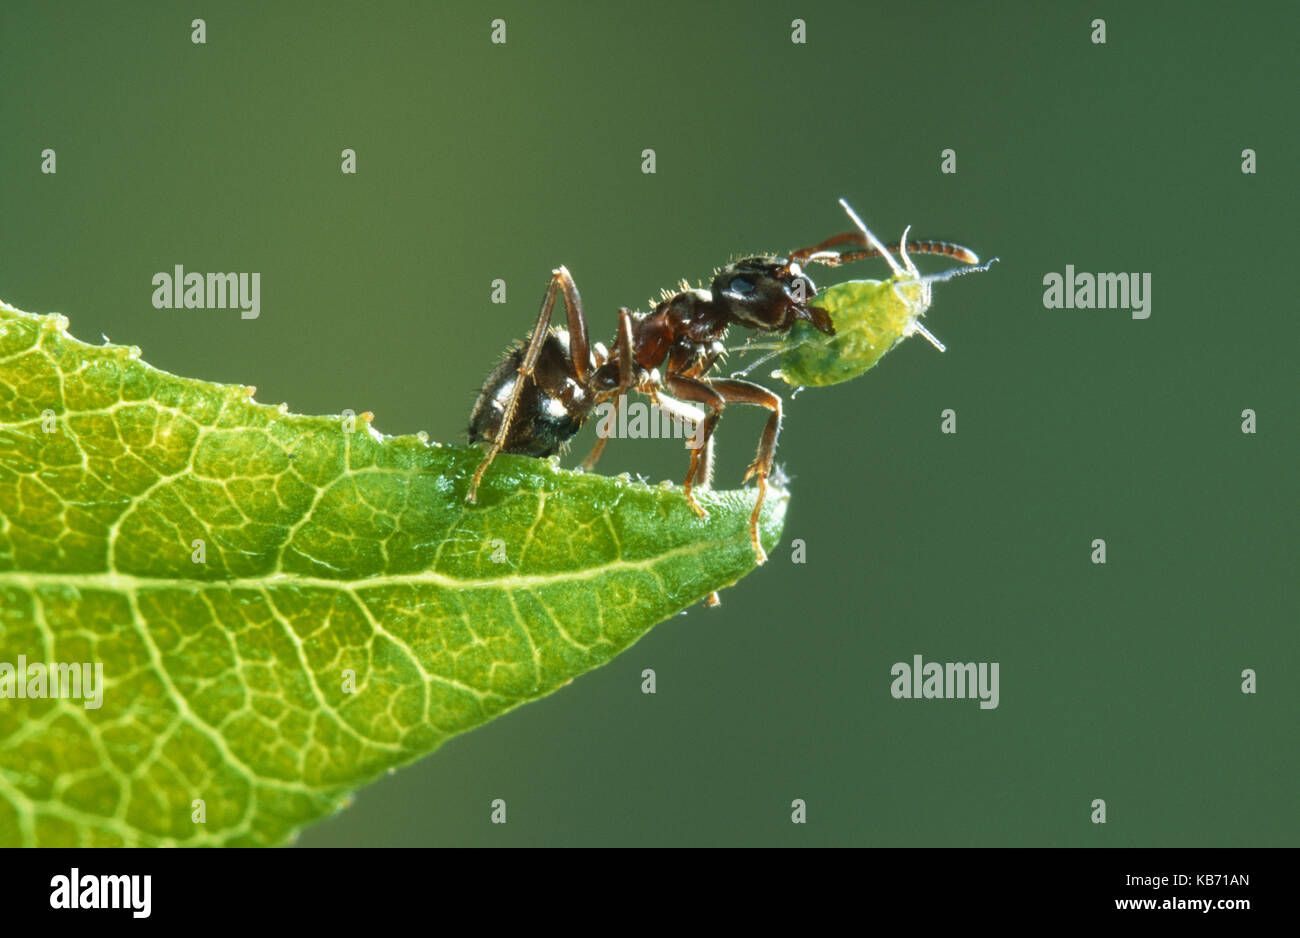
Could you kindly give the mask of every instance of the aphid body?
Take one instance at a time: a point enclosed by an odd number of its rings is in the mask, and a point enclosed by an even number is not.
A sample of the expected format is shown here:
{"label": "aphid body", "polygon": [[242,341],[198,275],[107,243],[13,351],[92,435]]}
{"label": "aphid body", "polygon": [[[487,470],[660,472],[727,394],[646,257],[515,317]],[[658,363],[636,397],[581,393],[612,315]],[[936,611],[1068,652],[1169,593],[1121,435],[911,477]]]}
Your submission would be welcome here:
{"label": "aphid body", "polygon": [[[983,265],[958,268],[932,275],[921,275],[907,252],[918,244],[908,244],[906,230],[897,249],[902,263],[896,261],[845,201],[840,202],[855,223],[863,240],[890,263],[893,275],[887,280],[857,280],[838,283],[816,296],[813,302],[827,312],[835,329],[834,335],[817,334],[796,324],[779,343],[751,344],[750,348],[770,348],[771,353],[748,366],[745,373],[779,353],[781,368],[773,375],[796,387],[833,385],[858,377],[879,362],[899,341],[919,332],[941,352],[946,348],[920,321],[932,303],[932,284],[973,272],[987,270],[996,258]],[[923,242],[927,253],[942,253],[974,266],[979,264],[978,256],[966,249],[942,243]],[[807,259],[835,263],[833,259],[824,260],[814,251]]]}
{"label": "aphid body", "polygon": [[930,307],[930,283],[903,274],[884,281],[866,280],[846,282],[819,295],[815,302],[827,311],[836,327],[836,335],[824,341],[795,325],[783,347],[780,362],[780,377],[793,386],[828,386],[856,378],[875,365],[896,343],[917,330],[916,320]]}

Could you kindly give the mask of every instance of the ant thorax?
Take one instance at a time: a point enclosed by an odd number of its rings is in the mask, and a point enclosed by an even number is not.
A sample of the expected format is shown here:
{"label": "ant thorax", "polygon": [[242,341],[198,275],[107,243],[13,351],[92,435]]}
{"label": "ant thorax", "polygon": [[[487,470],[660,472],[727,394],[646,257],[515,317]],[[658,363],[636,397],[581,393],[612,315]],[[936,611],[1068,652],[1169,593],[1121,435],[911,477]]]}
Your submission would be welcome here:
{"label": "ant thorax", "polygon": [[675,341],[706,345],[718,340],[726,334],[728,323],[725,314],[716,308],[710,291],[698,287],[678,293],[656,306],[656,314],[662,312],[671,335]]}
{"label": "ant thorax", "polygon": [[711,293],[703,289],[688,289],[663,299],[650,313],[632,313],[636,365],[645,370],[690,371],[695,374],[705,360],[711,365],[723,350],[721,341],[726,335],[728,324],[726,316],[715,307]]}

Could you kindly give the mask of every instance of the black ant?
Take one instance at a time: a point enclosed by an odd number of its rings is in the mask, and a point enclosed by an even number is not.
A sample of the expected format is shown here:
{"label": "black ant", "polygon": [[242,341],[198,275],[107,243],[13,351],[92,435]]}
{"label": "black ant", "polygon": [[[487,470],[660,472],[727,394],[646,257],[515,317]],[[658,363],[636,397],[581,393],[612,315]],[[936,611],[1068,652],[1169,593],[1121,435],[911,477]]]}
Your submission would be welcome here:
{"label": "black ant", "polygon": [[[708,516],[695,499],[692,489],[708,487],[712,475],[713,431],[727,403],[761,405],[771,412],[743,481],[757,477],[758,495],[750,520],[751,541],[759,564],[767,560],[757,531],[782,419],[782,398],[761,385],[742,380],[707,377],[724,352],[723,339],[732,324],[767,333],[786,333],[795,322],[803,319],[828,336],[836,333],[826,310],[807,304],[818,290],[801,269],[801,262],[832,266],[881,255],[875,247],[839,253],[830,249],[846,243],[868,244],[861,231],[847,231],[783,257],[753,255],[717,270],[710,289],[685,289],[664,299],[649,313],[635,313],[622,306],[613,351],[591,344],[577,286],[565,266],[554,270],[528,345],[517,345],[488,376],[470,415],[469,441],[491,444],[471,481],[466,501],[473,503],[484,472],[499,452],[541,457],[554,455],[572,438],[599,404],[618,401],[626,391],[638,390],[676,419],[692,419],[696,411],[682,400],[707,408],[683,487],[686,500],[702,519]],[[975,256],[965,248],[939,241],[907,241],[907,252],[938,254],[964,259]],[[559,293],[563,293],[568,332],[550,328],[553,308]],[[591,470],[604,448],[607,437],[599,438],[582,467]]]}

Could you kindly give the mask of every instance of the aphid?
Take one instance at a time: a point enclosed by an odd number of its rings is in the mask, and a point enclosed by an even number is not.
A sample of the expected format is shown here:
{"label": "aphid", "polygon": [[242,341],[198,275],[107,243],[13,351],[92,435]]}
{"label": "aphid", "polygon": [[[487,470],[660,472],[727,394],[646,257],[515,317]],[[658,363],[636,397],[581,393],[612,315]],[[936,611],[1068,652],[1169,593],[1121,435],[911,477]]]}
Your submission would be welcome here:
{"label": "aphid", "polygon": [[[828,313],[835,328],[835,335],[826,335],[798,323],[776,342],[750,342],[743,350],[766,349],[771,352],[737,373],[742,375],[779,354],[780,370],[772,373],[795,387],[832,385],[855,378],[874,366],[895,344],[918,332],[941,352],[946,348],[920,321],[931,305],[931,285],[968,273],[987,270],[996,258],[983,265],[958,268],[922,277],[907,251],[945,254],[972,266],[980,264],[976,254],[960,246],[926,242],[926,251],[917,251],[918,242],[907,242],[906,230],[897,249],[903,264],[898,264],[847,203],[839,201],[859,229],[814,246],[805,259],[833,265],[860,256],[882,255],[894,271],[890,279],[849,281],[831,286],[813,300]],[[825,260],[817,253],[846,239],[872,245],[872,251],[853,256],[832,253]]]}
{"label": "aphid", "polygon": [[[528,344],[514,347],[487,378],[470,415],[469,439],[489,446],[470,483],[466,501],[474,503],[482,477],[498,452],[544,457],[557,453],[576,433],[599,404],[617,401],[627,391],[639,391],[676,419],[694,419],[696,404],[705,408],[698,446],[692,447],[684,488],[686,500],[700,517],[708,517],[692,490],[707,487],[712,476],[713,434],[724,407],[731,402],[767,408],[769,417],[743,481],[756,478],[758,494],[750,521],[751,541],[758,563],[766,562],[757,530],[782,420],[782,398],[754,382],[708,375],[725,351],[723,341],[731,324],[784,338],[795,326],[826,339],[837,334],[827,310],[807,302],[818,291],[800,263],[840,264],[886,252],[872,237],[870,248],[841,253],[829,249],[835,245],[864,239],[856,232],[847,232],[786,256],[751,256],[718,269],[709,288],[686,289],[667,297],[649,313],[635,313],[622,306],[612,350],[591,342],[577,287],[566,267],[554,269]],[[967,250],[940,242],[906,242],[905,250],[974,258]],[[552,329],[550,324],[557,296],[563,297],[568,329]],[[593,467],[607,440],[602,436],[584,462],[584,469]]]}

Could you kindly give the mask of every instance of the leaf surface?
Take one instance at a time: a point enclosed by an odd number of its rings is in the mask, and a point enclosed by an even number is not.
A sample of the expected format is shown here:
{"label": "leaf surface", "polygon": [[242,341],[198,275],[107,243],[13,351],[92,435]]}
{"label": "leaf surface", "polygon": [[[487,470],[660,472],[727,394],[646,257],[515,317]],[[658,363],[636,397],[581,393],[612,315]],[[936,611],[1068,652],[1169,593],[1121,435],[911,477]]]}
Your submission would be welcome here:
{"label": "leaf surface", "polygon": [[[747,528],[754,491],[700,493],[711,518],[699,521],[678,489],[567,471],[550,461],[503,455],[494,462],[472,507],[463,498],[482,451],[380,435],[361,417],[299,415],[251,400],[250,389],[177,377],[144,364],[132,348],[87,345],[67,335],[64,316],[35,316],[0,303],[0,845],[264,845],[285,843],[302,825],[339,809],[356,788],[517,706],[544,696],[634,644],[653,625],[739,579],[755,566]],[[761,534],[769,550],[779,538],[788,496],[773,488],[766,502]],[[56,682],[74,691],[72,665],[86,681],[80,700],[50,696]],[[49,665],[44,684],[32,674],[34,663]]]}

